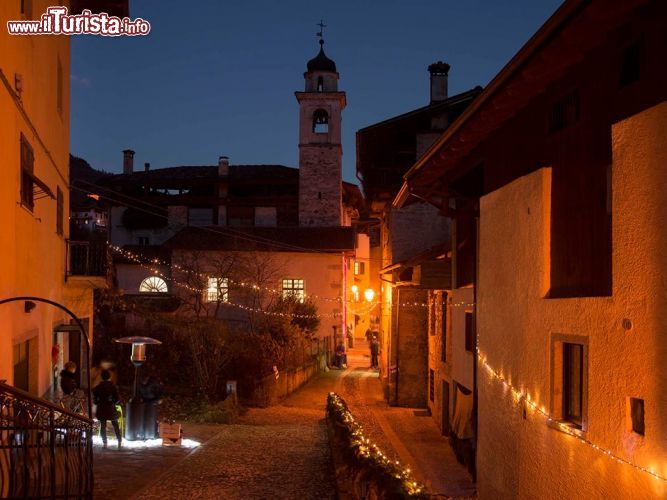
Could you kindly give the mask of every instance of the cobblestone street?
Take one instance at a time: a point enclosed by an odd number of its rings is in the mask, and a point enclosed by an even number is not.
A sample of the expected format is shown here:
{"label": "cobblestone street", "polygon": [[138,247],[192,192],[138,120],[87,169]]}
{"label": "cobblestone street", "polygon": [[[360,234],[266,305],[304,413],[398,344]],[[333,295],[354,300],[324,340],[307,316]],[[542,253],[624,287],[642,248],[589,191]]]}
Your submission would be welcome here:
{"label": "cobblestone street", "polygon": [[347,400],[351,410],[364,427],[366,434],[392,457],[410,466],[418,479],[426,484],[433,493],[465,497],[474,495],[474,487],[467,473],[455,460],[449,447],[430,418],[423,416],[423,411],[401,408],[390,408],[383,400],[377,372],[368,369],[369,360],[364,346],[349,351],[349,367],[345,370],[333,370],[316,377],[276,407],[249,409],[236,425],[186,425],[184,429],[186,437],[201,441],[203,445],[195,449],[171,448],[107,450],[95,449],[96,499],[137,498],[146,499],[169,498],[275,498],[286,499],[297,498],[318,499],[335,498],[335,487],[324,418],[327,393],[334,390]]}

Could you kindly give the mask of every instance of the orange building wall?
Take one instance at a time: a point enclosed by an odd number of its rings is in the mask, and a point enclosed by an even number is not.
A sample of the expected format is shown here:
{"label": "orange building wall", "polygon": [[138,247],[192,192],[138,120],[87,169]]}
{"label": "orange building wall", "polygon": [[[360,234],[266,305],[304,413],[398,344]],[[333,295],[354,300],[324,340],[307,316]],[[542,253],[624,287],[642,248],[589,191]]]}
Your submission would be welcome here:
{"label": "orange building wall", "polygon": [[[556,335],[577,335],[588,341],[588,364],[587,417],[582,437],[620,457],[667,477],[667,370],[665,366],[667,319],[667,270],[664,257],[667,252],[667,211],[664,206],[667,165],[667,103],[662,103],[612,126],[613,293],[611,297],[544,299],[549,286],[551,169],[545,168],[523,177],[481,199],[478,299],[478,329],[480,354],[490,366],[549,413],[555,413],[552,377],[552,338]],[[478,381],[479,405],[478,482],[480,498],[664,498],[667,494],[667,484],[627,465],[617,463],[599,451],[550,426],[544,416],[529,408],[524,419],[521,404],[480,362]],[[631,431],[626,414],[629,396],[645,399],[645,438]],[[623,328],[623,319],[632,321],[632,329]]]}

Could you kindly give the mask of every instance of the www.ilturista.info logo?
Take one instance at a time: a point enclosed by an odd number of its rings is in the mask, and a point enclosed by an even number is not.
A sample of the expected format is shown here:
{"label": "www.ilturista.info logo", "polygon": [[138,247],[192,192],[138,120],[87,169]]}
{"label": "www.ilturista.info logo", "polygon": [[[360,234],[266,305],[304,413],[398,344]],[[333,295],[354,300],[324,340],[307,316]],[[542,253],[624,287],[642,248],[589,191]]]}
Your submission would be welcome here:
{"label": "www.ilturista.info logo", "polygon": [[138,18],[132,20],[128,17],[120,18],[116,16],[110,16],[106,13],[94,13],[86,9],[79,14],[69,15],[66,6],[50,6],[39,20],[7,21],[8,33],[12,35],[74,35],[85,34],[107,36],[132,36],[149,35],[151,28],[150,23],[144,19]]}

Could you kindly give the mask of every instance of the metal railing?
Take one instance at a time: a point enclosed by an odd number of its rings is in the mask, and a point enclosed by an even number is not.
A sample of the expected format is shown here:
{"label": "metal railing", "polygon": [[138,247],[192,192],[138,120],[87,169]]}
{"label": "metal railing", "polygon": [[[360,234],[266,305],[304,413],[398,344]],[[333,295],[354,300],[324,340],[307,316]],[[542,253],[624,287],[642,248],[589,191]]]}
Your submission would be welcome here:
{"label": "metal railing", "polygon": [[106,276],[108,263],[108,256],[106,244],[101,242],[81,241],[73,241],[67,240],[67,276]]}
{"label": "metal railing", "polygon": [[92,448],[93,422],[85,416],[73,413],[47,401],[36,398],[21,390],[0,382],[0,498],[93,498],[93,453]]}

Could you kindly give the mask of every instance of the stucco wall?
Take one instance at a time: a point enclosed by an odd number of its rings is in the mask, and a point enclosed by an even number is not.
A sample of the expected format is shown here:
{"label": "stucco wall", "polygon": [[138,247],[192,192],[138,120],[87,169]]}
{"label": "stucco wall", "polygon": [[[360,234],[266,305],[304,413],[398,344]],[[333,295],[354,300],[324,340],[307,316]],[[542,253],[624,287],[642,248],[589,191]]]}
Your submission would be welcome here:
{"label": "stucco wall", "polygon": [[[63,225],[64,235],[56,234],[56,200],[47,197],[35,200],[33,212],[20,205],[20,188],[21,164],[20,138],[21,132],[30,144],[34,155],[34,174],[48,186],[55,196],[58,186],[63,191],[65,215],[69,204],[69,74],[70,68],[69,37],[32,37],[10,36],[5,29],[0,31],[0,70],[8,82],[9,88],[0,82],[0,152],[0,280],[0,299],[29,294],[73,306],[78,314],[93,314],[90,307],[91,290],[86,291],[82,300],[67,301],[74,296],[65,292],[65,243],[69,229],[66,216]],[[31,339],[30,391],[42,396],[49,388],[51,376],[51,351],[53,327],[67,320],[65,314],[51,306],[39,304],[29,313],[24,312],[24,302],[0,306],[0,378],[13,383],[13,345]],[[0,2],[0,20],[21,20],[20,2]],[[57,64],[59,59],[61,64],[63,81],[62,112],[57,111]],[[37,19],[50,3],[45,0],[35,0],[33,4],[34,15]],[[22,75],[23,90],[19,104],[14,92],[15,75]]]}
{"label": "stucco wall", "polygon": [[[481,199],[478,299],[478,330],[481,355],[516,387],[528,392],[537,403],[553,414],[551,345],[553,335],[574,335],[588,339],[587,413],[583,437],[625,459],[667,476],[667,395],[664,333],[667,327],[667,293],[665,267],[667,212],[664,206],[664,187],[667,183],[667,144],[667,102],[612,126],[613,297],[558,299],[543,299],[549,287],[550,221],[550,169],[545,168],[521,178]],[[544,416],[529,409],[524,420],[520,404],[480,365],[478,386],[479,396],[478,483],[480,498],[662,498],[667,495],[666,484],[624,464],[619,464],[598,451],[547,425]],[[628,396],[645,399],[645,438],[629,431],[626,413]],[[621,324],[627,317],[633,324],[628,331]]]}

